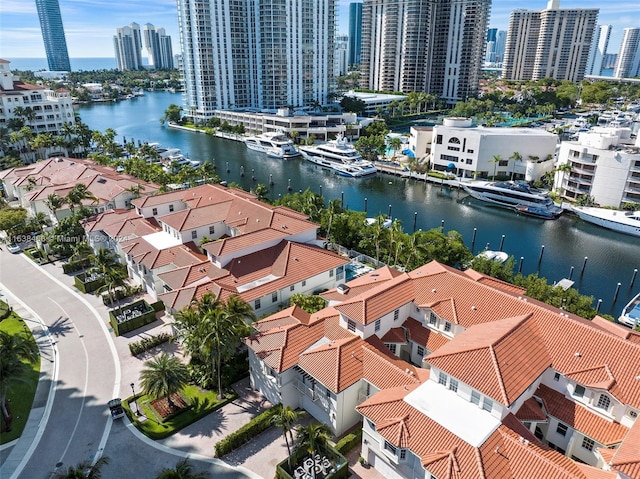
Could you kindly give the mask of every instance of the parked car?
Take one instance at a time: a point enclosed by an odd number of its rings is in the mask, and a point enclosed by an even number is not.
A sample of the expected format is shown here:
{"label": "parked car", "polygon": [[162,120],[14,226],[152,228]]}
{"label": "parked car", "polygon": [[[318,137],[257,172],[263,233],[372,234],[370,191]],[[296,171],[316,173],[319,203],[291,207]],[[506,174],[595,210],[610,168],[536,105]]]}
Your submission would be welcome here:
{"label": "parked car", "polygon": [[107,403],[109,407],[111,416],[114,420],[122,417],[126,414],[121,404],[121,398],[114,398]]}
{"label": "parked car", "polygon": [[8,251],[14,254],[19,253],[21,252],[21,248],[18,244],[12,243],[7,246]]}

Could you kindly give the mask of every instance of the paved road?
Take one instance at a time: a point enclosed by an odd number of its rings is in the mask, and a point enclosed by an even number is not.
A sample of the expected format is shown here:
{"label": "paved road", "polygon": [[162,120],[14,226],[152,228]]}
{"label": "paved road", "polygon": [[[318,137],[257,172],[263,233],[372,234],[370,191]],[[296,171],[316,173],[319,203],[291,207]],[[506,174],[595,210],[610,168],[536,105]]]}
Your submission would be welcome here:
{"label": "paved road", "polygon": [[[99,307],[96,297],[79,294],[63,283],[70,279],[63,276],[60,267],[43,269],[36,266],[23,255],[12,255],[4,251],[0,253],[0,286],[10,298],[22,302],[30,318],[29,323],[41,322],[47,327],[55,352],[51,354],[51,346],[42,354],[44,362],[56,358],[46,368],[52,377],[53,389],[41,406],[33,410],[29,420],[37,416],[37,421],[15,446],[0,452],[0,476],[9,478],[48,478],[51,473],[104,454],[112,460],[103,470],[103,478],[110,479],[128,477],[153,478],[161,469],[173,467],[183,457],[190,455],[197,471],[209,471],[213,477],[230,479],[256,477],[250,471],[231,468],[220,461],[184,451],[174,450],[154,442],[143,436],[126,420],[111,421],[106,405],[108,400],[121,394],[120,365],[108,327],[105,307]],[[47,338],[39,337],[39,346]]]}
{"label": "paved road", "polygon": [[55,394],[46,427],[39,431],[40,436],[30,460],[25,464],[20,477],[43,477],[43,473],[54,470],[58,464],[64,467],[86,460],[90,460],[104,448],[112,423],[105,405],[119,389],[120,371],[114,350],[108,338],[108,332],[103,320],[89,304],[40,270],[23,255],[11,255],[4,251],[0,255],[0,281],[7,290],[27,304],[31,310],[48,328],[57,350],[57,375],[54,379]]}

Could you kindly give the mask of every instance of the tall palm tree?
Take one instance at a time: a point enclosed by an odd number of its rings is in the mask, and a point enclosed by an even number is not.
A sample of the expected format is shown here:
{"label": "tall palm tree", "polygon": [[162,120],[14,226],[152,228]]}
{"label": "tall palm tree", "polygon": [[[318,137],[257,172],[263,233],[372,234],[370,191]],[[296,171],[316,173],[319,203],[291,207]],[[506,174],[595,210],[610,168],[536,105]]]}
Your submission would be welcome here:
{"label": "tall palm tree", "polygon": [[491,160],[488,161],[494,164],[493,180],[495,180],[497,167],[500,162],[502,161],[502,157],[499,155],[494,155]]}
{"label": "tall palm tree", "polygon": [[173,469],[165,468],[154,479],[205,479],[209,477],[209,474],[205,472],[194,472],[192,463],[190,465],[188,458],[181,459]]}
{"label": "tall palm tree", "polygon": [[100,479],[102,476],[101,468],[109,463],[109,458],[106,456],[101,456],[93,465],[88,461],[84,461],[74,466],[69,466],[66,470],[55,472],[52,477],[52,479]]}
{"label": "tall palm tree", "polygon": [[105,272],[103,278],[105,284],[96,290],[96,293],[100,294],[106,291],[111,305],[116,301],[115,291],[127,285],[126,279],[128,277],[124,268],[111,268]]}
{"label": "tall palm tree", "polygon": [[[280,428],[281,431],[285,440],[288,452],[289,466],[291,470],[291,457],[292,453],[291,448],[293,444],[293,439],[292,430],[294,425],[301,416],[305,414],[303,410],[299,412],[293,409],[289,406],[281,407],[277,414],[271,417],[271,424],[276,427]],[[290,444],[289,438],[292,440]]]}
{"label": "tall palm tree", "polygon": [[30,369],[29,363],[34,362],[38,356],[38,348],[33,338],[22,332],[14,334],[10,334],[4,331],[0,331],[0,408],[2,412],[2,418],[7,426],[7,430],[11,430],[11,420],[9,412],[7,408],[7,391],[11,382],[16,381],[20,381],[22,376]]}
{"label": "tall palm tree", "polygon": [[140,377],[141,386],[145,394],[155,399],[162,398],[166,398],[171,408],[176,407],[172,401],[171,396],[180,391],[189,383],[189,375],[187,367],[176,357],[163,352],[160,356],[144,363],[145,369],[141,370]]}
{"label": "tall palm tree", "polygon": [[522,161],[522,156],[519,152],[515,151],[517,152],[512,153],[512,155],[508,158],[514,160],[514,163],[512,168],[511,177],[512,182],[514,177],[515,171],[516,163]]}
{"label": "tall palm tree", "polygon": [[[295,428],[298,442],[297,444],[296,451],[303,449],[313,457],[317,454],[328,450],[331,437],[331,433],[329,429],[326,425],[317,422],[304,426],[300,425]],[[313,471],[314,476],[315,478],[315,467]]]}
{"label": "tall palm tree", "polygon": [[118,255],[112,251],[108,249],[100,247],[95,255],[93,255],[93,264],[92,271],[105,275],[109,270],[124,267],[119,261]]}
{"label": "tall palm tree", "polygon": [[390,147],[393,151],[393,157],[395,157],[397,153],[397,152],[402,146],[402,141],[400,138],[394,137],[389,141],[389,145]]}

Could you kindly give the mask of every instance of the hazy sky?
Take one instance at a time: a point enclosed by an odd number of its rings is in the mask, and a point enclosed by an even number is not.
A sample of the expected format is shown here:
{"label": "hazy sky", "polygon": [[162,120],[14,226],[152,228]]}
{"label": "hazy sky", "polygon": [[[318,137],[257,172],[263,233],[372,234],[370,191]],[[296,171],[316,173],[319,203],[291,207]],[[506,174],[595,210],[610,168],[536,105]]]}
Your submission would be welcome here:
{"label": "hazy sky", "polygon": [[[117,28],[135,22],[141,25],[151,23],[158,27],[163,27],[172,38],[175,53],[179,52],[176,0],[59,0],[70,58],[93,57],[115,57],[112,38]],[[0,0],[0,58],[45,58],[45,53],[34,0]],[[600,8],[599,24],[611,24],[613,29],[609,47],[609,52],[618,52],[623,29],[630,27],[640,27],[640,11],[638,0],[561,0],[561,8]],[[490,26],[506,30],[510,13],[514,8],[541,9],[546,7],[546,0],[494,0],[491,13]],[[353,0],[338,0],[338,31],[345,34],[348,30],[348,5]]]}

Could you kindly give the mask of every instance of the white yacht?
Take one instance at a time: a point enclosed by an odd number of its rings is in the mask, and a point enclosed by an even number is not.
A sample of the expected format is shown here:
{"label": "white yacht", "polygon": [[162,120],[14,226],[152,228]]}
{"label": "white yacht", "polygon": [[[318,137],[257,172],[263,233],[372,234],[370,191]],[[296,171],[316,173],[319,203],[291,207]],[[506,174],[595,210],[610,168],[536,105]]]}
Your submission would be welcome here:
{"label": "white yacht", "polygon": [[630,327],[634,328],[640,324],[640,293],[637,294],[624,308],[619,318],[618,317],[618,322]]}
{"label": "white yacht", "polygon": [[305,159],[311,162],[330,169],[334,170],[336,174],[349,177],[361,177],[377,173],[377,169],[373,163],[363,159],[361,155],[356,151],[355,147],[339,136],[336,140],[332,140],[323,144],[308,146],[300,146],[300,151]]}
{"label": "white yacht", "polygon": [[640,210],[634,211],[624,211],[593,207],[588,207],[572,206],[571,210],[583,220],[611,230],[630,235],[640,237]]}
{"label": "white yacht", "polygon": [[247,137],[244,141],[247,147],[252,150],[264,153],[271,157],[283,159],[295,158],[301,154],[296,149],[292,142],[285,134],[280,131],[277,132],[267,132],[257,136]]}
{"label": "white yacht", "polygon": [[524,206],[535,207],[539,212],[543,210],[551,216],[556,217],[562,213],[562,209],[554,204],[547,192],[530,187],[528,183],[519,181],[474,181],[472,182],[461,182],[460,184],[465,191],[472,197],[495,205],[514,209],[518,207],[522,208]]}

